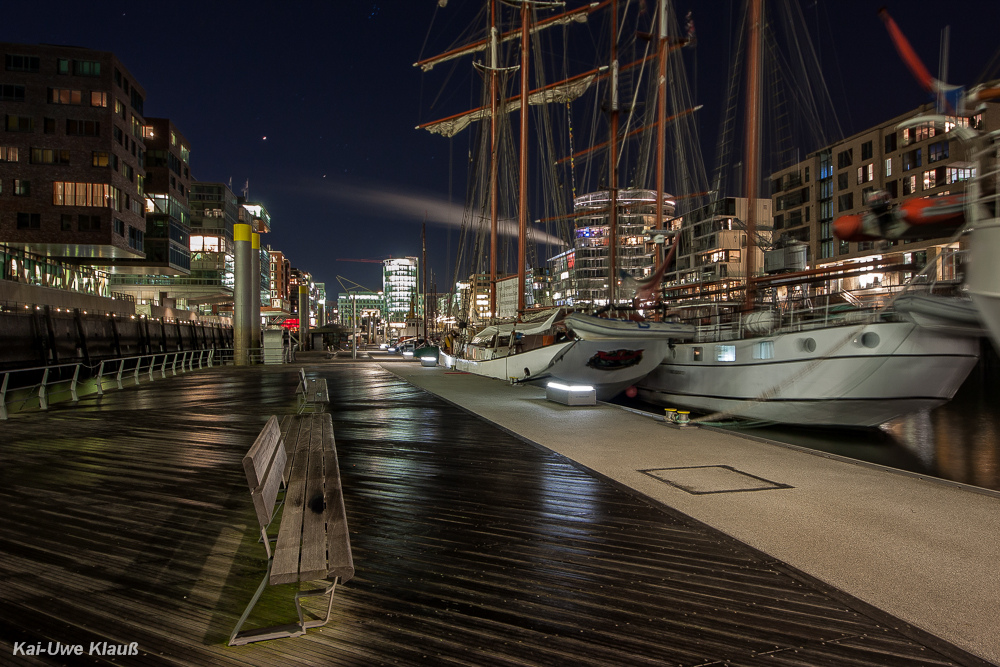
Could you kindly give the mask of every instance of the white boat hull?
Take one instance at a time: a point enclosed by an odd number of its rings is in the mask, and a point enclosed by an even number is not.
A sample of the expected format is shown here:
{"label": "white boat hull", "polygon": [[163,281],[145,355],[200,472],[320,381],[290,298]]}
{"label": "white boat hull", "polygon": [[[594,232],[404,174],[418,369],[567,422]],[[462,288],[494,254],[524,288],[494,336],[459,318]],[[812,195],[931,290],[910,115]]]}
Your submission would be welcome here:
{"label": "white boat hull", "polygon": [[[793,424],[855,426],[875,426],[907,413],[938,406],[951,399],[978,360],[978,340],[973,337],[953,337],[922,328],[910,322],[884,322],[866,325],[832,327],[741,340],[674,345],[663,362],[637,386],[639,397],[651,403],[743,418]],[[719,361],[719,346],[735,347],[734,361]],[[768,340],[773,344],[773,358],[762,359],[759,344]],[[693,361],[695,348],[701,348],[701,361]]]}
{"label": "white boat hull", "polygon": [[474,360],[442,354],[442,363],[457,370],[507,381],[551,380],[573,385],[587,385],[595,387],[598,400],[608,400],[637,382],[653,370],[661,362],[667,349],[666,340],[603,340],[597,341],[577,340],[557,343],[523,352],[490,359]]}
{"label": "white boat hull", "polygon": [[694,338],[695,330],[694,325],[669,322],[638,321],[597,317],[579,313],[572,313],[565,318],[565,324],[579,337],[586,340],[639,339],[683,339],[688,340]]}

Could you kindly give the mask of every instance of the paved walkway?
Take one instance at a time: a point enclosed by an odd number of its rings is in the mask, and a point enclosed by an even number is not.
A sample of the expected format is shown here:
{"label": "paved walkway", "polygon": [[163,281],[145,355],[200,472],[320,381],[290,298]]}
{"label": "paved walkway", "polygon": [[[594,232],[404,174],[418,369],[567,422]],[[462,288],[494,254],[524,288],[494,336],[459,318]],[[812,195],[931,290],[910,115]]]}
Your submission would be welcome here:
{"label": "paved walkway", "polygon": [[490,421],[513,434],[557,452],[589,470],[719,530],[756,549],[900,619],[1000,665],[1000,494],[750,439],[733,434],[698,428],[677,429],[606,403],[593,407],[569,407],[545,401],[543,389],[521,385],[512,387],[498,381],[411,364],[385,364],[385,368],[412,383]]}

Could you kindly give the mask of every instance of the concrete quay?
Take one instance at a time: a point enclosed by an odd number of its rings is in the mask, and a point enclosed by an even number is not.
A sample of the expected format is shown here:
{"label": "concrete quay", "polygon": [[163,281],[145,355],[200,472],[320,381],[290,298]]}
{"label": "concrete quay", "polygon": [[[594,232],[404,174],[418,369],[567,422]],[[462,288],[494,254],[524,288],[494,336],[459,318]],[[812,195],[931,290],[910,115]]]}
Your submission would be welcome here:
{"label": "concrete quay", "polygon": [[599,475],[718,530],[841,591],[985,659],[1000,665],[1000,494],[985,490],[706,428],[667,426],[664,422],[609,404],[574,408],[544,400],[544,389],[527,385],[510,386],[500,381],[411,364],[387,363],[383,366],[411,383],[485,419],[519,437],[553,451]]}

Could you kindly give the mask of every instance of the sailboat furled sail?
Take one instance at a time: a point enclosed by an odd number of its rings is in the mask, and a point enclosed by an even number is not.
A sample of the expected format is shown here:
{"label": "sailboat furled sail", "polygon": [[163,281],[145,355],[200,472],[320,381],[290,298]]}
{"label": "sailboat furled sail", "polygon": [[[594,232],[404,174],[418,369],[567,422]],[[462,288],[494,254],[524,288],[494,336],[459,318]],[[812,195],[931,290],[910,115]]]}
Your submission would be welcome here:
{"label": "sailboat furled sail", "polygon": [[[617,286],[615,220],[619,207],[617,177],[620,161],[618,116],[620,68],[616,53],[619,8],[617,0],[589,3],[550,18],[538,18],[538,12],[563,4],[525,0],[504,3],[508,8],[494,0],[488,4],[486,37],[415,64],[426,71],[447,60],[481,52],[487,55],[485,64],[478,65],[484,80],[482,104],[477,108],[419,125],[418,128],[450,138],[478,122],[482,178],[473,189],[478,199],[468,202],[474,220],[490,221],[489,241],[483,233],[477,245],[489,249],[488,308],[480,313],[489,324],[473,333],[467,333],[442,357],[445,365],[495,378],[520,381],[550,378],[573,384],[593,385],[599,398],[608,398],[632,385],[660,363],[673,337],[691,337],[693,326],[596,318],[564,308],[553,309],[540,321],[532,320],[526,306],[526,267],[528,260],[528,185],[548,177],[544,172],[535,177],[529,172],[529,132],[551,141],[551,131],[543,117],[540,128],[532,129],[527,108],[563,107],[581,98],[597,84],[606,85],[610,102],[607,158],[609,237],[608,300],[613,303]],[[589,71],[532,87],[529,83],[536,69],[529,66],[530,38],[538,38],[546,28],[585,21],[592,13],[607,9],[611,60],[602,59]],[[513,205],[518,222],[516,321],[499,321],[498,285],[502,272],[499,268],[497,234],[505,185],[516,183],[517,195]],[[519,116],[517,137],[506,124],[513,115]],[[517,24],[512,29],[502,30],[500,24],[504,16]],[[638,58],[631,75],[641,80],[638,67],[646,61]],[[502,92],[509,85],[520,92],[510,95]],[[539,159],[543,165],[556,165],[556,159]],[[654,200],[662,211],[664,195]],[[593,143],[605,143],[604,138],[593,137]]]}

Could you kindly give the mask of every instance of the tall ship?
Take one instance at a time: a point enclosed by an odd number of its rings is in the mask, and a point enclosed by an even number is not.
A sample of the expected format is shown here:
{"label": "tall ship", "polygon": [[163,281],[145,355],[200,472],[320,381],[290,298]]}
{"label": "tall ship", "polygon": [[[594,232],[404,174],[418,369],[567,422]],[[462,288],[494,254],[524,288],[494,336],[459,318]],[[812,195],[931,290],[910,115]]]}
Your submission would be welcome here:
{"label": "tall ship", "polygon": [[[416,63],[425,70],[466,53],[484,53],[485,61],[477,64],[484,81],[481,107],[420,125],[419,128],[450,137],[474,123],[478,133],[474,140],[479,167],[470,178],[466,243],[477,249],[474,273],[489,275],[487,320],[477,327],[470,321],[440,355],[445,365],[489,377],[518,382],[550,379],[573,385],[593,386],[599,399],[607,399],[635,384],[661,362],[670,341],[692,337],[694,326],[677,322],[647,321],[640,317],[599,317],[574,307],[529,309],[526,267],[530,255],[537,261],[538,237],[554,238],[556,247],[567,245],[571,233],[551,234],[529,224],[529,184],[552,177],[550,173],[533,174],[529,167],[529,137],[545,139],[550,131],[546,106],[569,104],[592,89],[598,90],[608,104],[610,124],[605,135],[595,143],[606,144],[606,203],[585,206],[587,215],[607,213],[606,236],[593,242],[608,248],[605,258],[605,305],[614,304],[620,263],[617,255],[620,205],[617,178],[621,129],[618,124],[618,84],[620,68],[616,53],[619,3],[614,0],[584,4],[568,10],[563,3],[541,2],[504,3],[493,0],[485,4],[487,23],[482,38]],[[591,70],[546,84],[539,72],[545,69],[532,61],[532,38],[542,40],[549,30],[589,21],[598,11],[609,16],[610,59]],[[516,255],[517,303],[514,313],[501,313],[497,306],[497,284],[503,273],[499,261]],[[558,211],[545,219],[572,220],[573,214],[558,210],[565,207],[565,190],[562,195],[540,196],[542,209],[553,205]],[[500,236],[512,236],[517,242],[516,252],[502,252]],[[664,197],[660,188],[654,203],[661,220]],[[517,118],[517,136],[513,131],[512,116]],[[556,162],[544,157],[540,164]],[[533,131],[533,115],[539,122]]]}
{"label": "tall ship", "polygon": [[[742,232],[742,269],[731,274],[726,298],[711,300],[676,300],[672,304],[698,325],[695,340],[672,343],[662,363],[638,385],[638,397],[655,404],[682,407],[705,414],[706,421],[735,418],[807,425],[874,426],[904,414],[934,407],[951,399],[977,362],[981,329],[959,298],[951,296],[935,299],[941,316],[922,320],[914,308],[893,307],[894,295],[888,293],[878,301],[863,302],[849,293],[827,293],[813,300],[800,286],[823,280],[837,282],[839,268],[825,272],[792,263],[786,272],[761,276],[759,259],[782,261],[795,252],[794,244],[760,253],[757,249],[768,233],[757,228],[759,207],[749,204],[742,217],[708,216],[709,229],[719,230],[720,218]],[[762,25],[771,25],[763,19],[763,0],[748,0],[739,42],[746,45],[746,91],[744,127],[743,190],[747,202],[758,202]],[[816,180],[831,176],[832,163],[820,163]],[[949,308],[959,314],[946,315]]]}

